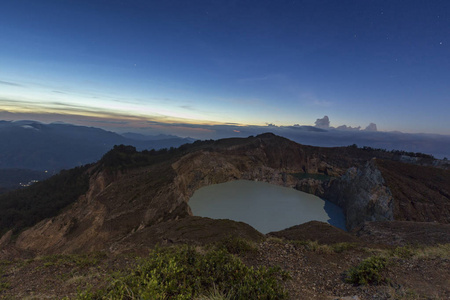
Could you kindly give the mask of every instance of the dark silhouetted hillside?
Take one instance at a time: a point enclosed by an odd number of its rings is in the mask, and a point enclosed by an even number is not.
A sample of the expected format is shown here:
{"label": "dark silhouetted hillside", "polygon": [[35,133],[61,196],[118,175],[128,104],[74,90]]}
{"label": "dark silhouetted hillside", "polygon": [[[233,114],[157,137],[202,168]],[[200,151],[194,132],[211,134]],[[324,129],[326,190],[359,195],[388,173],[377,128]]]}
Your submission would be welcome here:
{"label": "dark silhouetted hillside", "polygon": [[67,124],[44,124],[33,121],[22,121],[12,122],[2,121],[0,127],[0,169],[14,168],[51,171],[71,168],[94,162],[115,145],[124,144],[135,146],[138,150],[177,147],[192,140],[174,137],[166,138],[160,140],[134,140],[115,133],[92,127],[78,126]]}

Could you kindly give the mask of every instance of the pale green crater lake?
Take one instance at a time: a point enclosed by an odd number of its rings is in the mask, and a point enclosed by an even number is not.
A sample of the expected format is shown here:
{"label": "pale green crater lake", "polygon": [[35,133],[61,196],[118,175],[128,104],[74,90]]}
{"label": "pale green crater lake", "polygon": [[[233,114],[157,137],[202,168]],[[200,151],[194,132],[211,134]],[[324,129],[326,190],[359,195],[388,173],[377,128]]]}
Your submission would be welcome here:
{"label": "pale green crater lake", "polygon": [[341,208],[330,202],[313,195],[298,191],[292,188],[286,188],[263,182],[240,180],[225,183],[212,185],[201,188],[194,193],[189,202],[193,215],[218,219],[228,219],[247,223],[262,233],[280,230],[314,220],[325,222],[345,230],[345,218]]}

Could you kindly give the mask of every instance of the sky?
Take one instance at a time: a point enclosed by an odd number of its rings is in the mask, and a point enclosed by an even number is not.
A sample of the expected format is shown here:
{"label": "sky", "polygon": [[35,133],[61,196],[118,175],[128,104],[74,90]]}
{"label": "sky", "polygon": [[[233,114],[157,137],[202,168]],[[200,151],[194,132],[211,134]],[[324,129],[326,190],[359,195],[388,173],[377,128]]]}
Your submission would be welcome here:
{"label": "sky", "polygon": [[59,121],[117,129],[150,128],[155,131],[168,125],[194,137],[194,130],[204,130],[203,125],[263,126],[273,124],[278,126],[315,125],[317,119],[329,116],[330,126],[365,127],[374,122],[379,130],[450,135],[450,1],[380,0],[337,1],[333,0],[277,1],[211,1],[77,0],[17,0],[2,2],[0,13],[0,119],[8,120],[29,119],[52,122]]}

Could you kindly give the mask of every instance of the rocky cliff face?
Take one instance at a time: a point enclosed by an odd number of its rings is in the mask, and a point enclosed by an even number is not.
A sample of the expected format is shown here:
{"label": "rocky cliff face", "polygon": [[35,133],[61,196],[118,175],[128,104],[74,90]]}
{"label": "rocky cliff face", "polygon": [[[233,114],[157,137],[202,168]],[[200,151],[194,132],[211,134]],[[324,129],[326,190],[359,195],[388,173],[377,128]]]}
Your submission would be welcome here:
{"label": "rocky cliff face", "polygon": [[384,221],[393,220],[393,215],[394,200],[390,189],[387,187],[380,171],[376,165],[375,160],[371,160],[362,168],[351,167],[341,178],[330,183],[325,192],[324,197],[334,202],[343,208],[346,215],[346,223],[348,228],[351,229],[361,224],[365,221]]}
{"label": "rocky cliff face", "polygon": [[343,208],[347,219],[347,227],[351,229],[361,225],[366,221],[381,221],[392,220],[405,221],[450,223],[450,174],[449,170],[441,166],[422,165],[415,163],[403,163],[395,160],[373,159],[364,166],[350,168],[341,178],[325,181],[313,179],[305,179],[296,184],[296,189],[313,194],[336,203]]}

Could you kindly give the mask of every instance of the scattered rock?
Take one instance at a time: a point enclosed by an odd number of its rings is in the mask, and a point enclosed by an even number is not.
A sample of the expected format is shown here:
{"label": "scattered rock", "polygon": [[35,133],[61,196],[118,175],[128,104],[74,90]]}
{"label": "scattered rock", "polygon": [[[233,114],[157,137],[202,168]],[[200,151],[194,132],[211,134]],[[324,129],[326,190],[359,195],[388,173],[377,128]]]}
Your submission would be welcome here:
{"label": "scattered rock", "polygon": [[359,228],[355,229],[355,233],[362,240],[373,243],[394,245],[394,246],[417,245],[433,245],[450,243],[450,224],[429,223],[423,222],[393,221],[388,222],[366,222]]}

